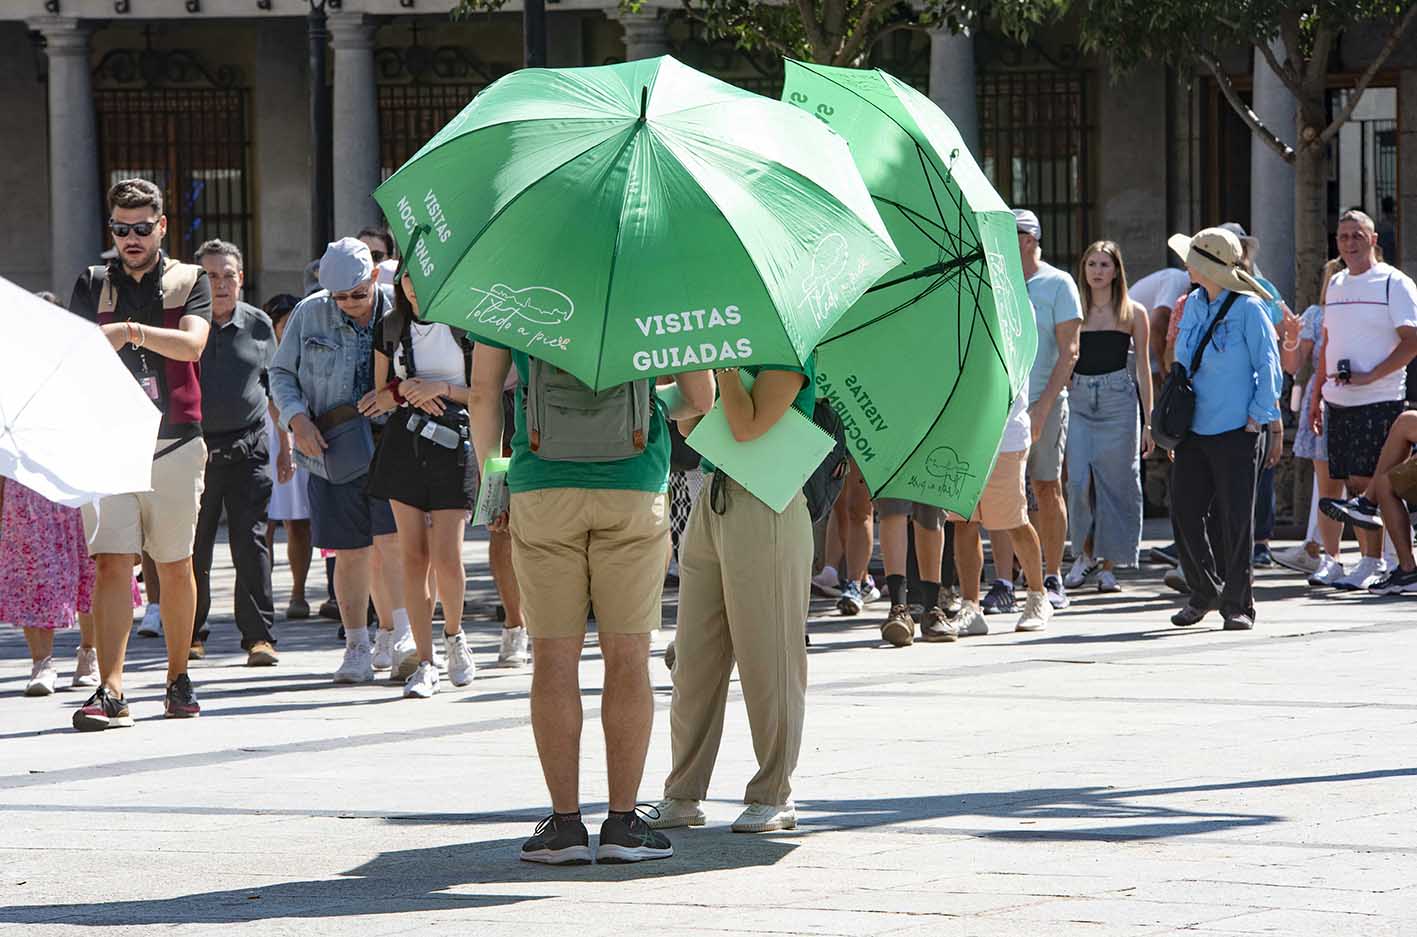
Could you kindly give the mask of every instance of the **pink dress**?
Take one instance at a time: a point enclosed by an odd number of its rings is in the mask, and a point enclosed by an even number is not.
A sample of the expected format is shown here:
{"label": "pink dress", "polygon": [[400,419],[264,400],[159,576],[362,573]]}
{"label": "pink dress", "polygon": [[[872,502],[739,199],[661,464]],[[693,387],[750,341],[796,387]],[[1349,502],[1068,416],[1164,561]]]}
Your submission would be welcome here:
{"label": "pink dress", "polygon": [[[0,623],[26,628],[60,630],[72,627],[77,612],[90,612],[95,578],[94,562],[88,555],[80,510],[56,505],[13,480],[4,479],[3,512],[0,516]],[[134,581],[133,588],[135,607],[141,600]]]}

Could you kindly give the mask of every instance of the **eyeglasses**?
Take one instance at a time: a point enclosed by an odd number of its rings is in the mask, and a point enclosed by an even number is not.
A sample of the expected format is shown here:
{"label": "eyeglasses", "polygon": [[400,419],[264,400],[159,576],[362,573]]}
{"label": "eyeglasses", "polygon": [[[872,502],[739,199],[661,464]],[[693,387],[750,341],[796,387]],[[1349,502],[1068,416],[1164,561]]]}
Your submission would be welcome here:
{"label": "eyeglasses", "polygon": [[362,302],[368,298],[370,294],[369,290],[366,288],[354,292],[338,293],[332,294],[332,298],[338,303],[355,302]]}
{"label": "eyeglasses", "polygon": [[382,263],[388,256],[387,252],[376,250],[371,250],[371,257],[374,263],[377,264]]}
{"label": "eyeglasses", "polygon": [[109,228],[114,236],[121,239],[129,236],[130,232],[136,234],[140,237],[149,237],[157,227],[157,222],[153,221],[130,224],[110,220]]}

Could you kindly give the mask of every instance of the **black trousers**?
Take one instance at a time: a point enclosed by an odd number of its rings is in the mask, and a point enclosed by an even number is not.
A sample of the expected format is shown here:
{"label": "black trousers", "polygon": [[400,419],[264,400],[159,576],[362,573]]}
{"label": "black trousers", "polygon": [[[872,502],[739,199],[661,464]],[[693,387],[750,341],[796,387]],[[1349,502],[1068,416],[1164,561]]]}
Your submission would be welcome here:
{"label": "black trousers", "polygon": [[218,465],[208,461],[195,538],[193,561],[198,593],[193,640],[205,641],[209,633],[206,624],[211,604],[210,574],[215,543],[223,507],[227,514],[229,545],[236,574],[234,591],[235,619],[242,636],[242,648],[248,650],[258,641],[276,644],[272,631],[274,616],[270,553],[266,542],[267,516],[272,489],[266,437],[262,432],[259,443],[248,458],[230,464]]}
{"label": "black trousers", "polygon": [[1256,484],[1262,449],[1259,435],[1240,429],[1212,436],[1191,435],[1177,448],[1171,474],[1171,515],[1181,567],[1191,592],[1190,603],[1199,610],[1218,607],[1225,616],[1255,615],[1252,581]]}

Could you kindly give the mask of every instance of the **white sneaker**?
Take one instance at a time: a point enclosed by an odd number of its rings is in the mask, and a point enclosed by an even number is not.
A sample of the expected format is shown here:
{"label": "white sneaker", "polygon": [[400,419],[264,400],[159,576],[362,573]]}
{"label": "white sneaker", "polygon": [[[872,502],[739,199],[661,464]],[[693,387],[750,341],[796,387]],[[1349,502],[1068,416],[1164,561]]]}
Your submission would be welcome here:
{"label": "white sneaker", "polygon": [[497,664],[498,668],[521,668],[527,666],[530,662],[529,641],[525,627],[502,629],[501,644]]}
{"label": "white sneaker", "polygon": [[666,798],[654,805],[654,812],[658,815],[648,821],[651,829],[662,829],[703,826],[706,822],[706,816],[700,808],[699,800]]}
{"label": "white sneaker", "polygon": [[1103,570],[1099,576],[1098,589],[1099,593],[1116,593],[1122,591],[1122,587],[1119,584],[1113,572],[1109,570]]}
{"label": "white sneaker", "polygon": [[1367,557],[1362,557],[1359,562],[1349,574],[1331,583],[1335,588],[1346,591],[1365,591],[1372,585],[1378,581],[1386,571],[1386,564],[1382,559]]}
{"label": "white sneaker", "polygon": [[333,681],[337,684],[352,684],[373,682],[374,677],[371,649],[366,642],[354,645],[347,645],[342,663],[335,673]]}
{"label": "white sneaker", "polygon": [[1271,555],[1276,564],[1288,569],[1307,575],[1312,575],[1318,572],[1322,564],[1322,557],[1310,555],[1305,544],[1301,543],[1290,547],[1272,551]]}
{"label": "white sneaker", "polygon": [[31,677],[24,692],[24,696],[31,697],[49,696],[54,692],[57,676],[51,656],[39,661],[33,662]]}
{"label": "white sneaker", "polygon": [[141,637],[161,637],[163,633],[160,616],[160,608],[158,603],[148,603],[143,617],[137,629],[136,634]]}
{"label": "white sneaker", "polygon": [[411,698],[428,699],[439,691],[439,674],[437,668],[430,662],[420,662],[405,682],[403,693],[404,698]]}
{"label": "white sneaker", "polygon": [[782,805],[750,804],[732,825],[731,830],[736,833],[756,833],[796,829],[795,805],[791,801]]}
{"label": "white sneaker", "polygon": [[988,623],[979,607],[966,602],[957,616],[955,623],[959,637],[988,635],[989,631]]}
{"label": "white sneaker", "polygon": [[421,664],[416,646],[410,631],[394,637],[392,654],[393,658],[392,681],[398,681],[407,680]]}
{"label": "white sneaker", "polygon": [[1347,575],[1347,571],[1341,562],[1328,555],[1322,555],[1317,570],[1308,579],[1308,584],[1317,587],[1331,587],[1336,582]]}
{"label": "white sneaker", "polygon": [[831,598],[839,598],[841,594],[839,572],[832,566],[828,565],[819,573],[812,577],[811,588],[814,593],[821,596]]}
{"label": "white sneaker", "polygon": [[1100,565],[1095,558],[1084,553],[1076,559],[1064,579],[1064,586],[1069,589],[1076,589],[1083,585],[1096,571]]}
{"label": "white sneaker", "polygon": [[1028,592],[1023,613],[1016,625],[1015,630],[1021,632],[1034,632],[1044,630],[1051,619],[1053,609],[1044,592]]}
{"label": "white sneaker", "polygon": [[77,652],[72,686],[76,688],[96,688],[100,681],[98,669],[96,650],[92,648],[86,648],[80,647]]}
{"label": "white sneaker", "polygon": [[392,669],[393,663],[393,634],[392,630],[379,629],[376,634],[372,659],[372,668],[376,671],[388,671]]}
{"label": "white sneaker", "polygon": [[456,687],[462,687],[471,683],[476,675],[476,666],[471,652],[467,645],[465,634],[459,631],[456,635],[444,635],[444,644],[448,675],[451,683]]}

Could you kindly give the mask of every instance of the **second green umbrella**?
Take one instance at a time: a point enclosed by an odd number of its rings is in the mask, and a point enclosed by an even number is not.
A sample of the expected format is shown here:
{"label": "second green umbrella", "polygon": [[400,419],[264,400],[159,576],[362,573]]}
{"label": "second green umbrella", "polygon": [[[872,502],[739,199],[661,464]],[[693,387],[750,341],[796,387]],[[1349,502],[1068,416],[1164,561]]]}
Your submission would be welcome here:
{"label": "second green umbrella", "polygon": [[375,192],[403,252],[425,315],[553,363],[598,390],[635,379],[725,365],[799,364],[846,310],[900,258],[841,137],[803,112],[705,76],[669,57],[599,67],[516,71],[488,88]]}

